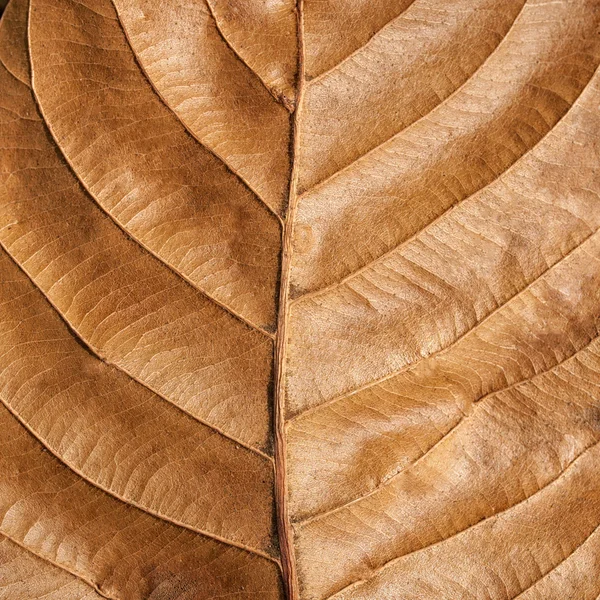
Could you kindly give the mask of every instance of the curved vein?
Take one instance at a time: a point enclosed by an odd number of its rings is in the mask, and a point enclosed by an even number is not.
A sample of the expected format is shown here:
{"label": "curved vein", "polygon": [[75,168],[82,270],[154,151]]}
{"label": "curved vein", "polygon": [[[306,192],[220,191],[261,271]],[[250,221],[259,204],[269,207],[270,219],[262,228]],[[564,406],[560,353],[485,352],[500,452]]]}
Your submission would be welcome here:
{"label": "curved vein", "polygon": [[461,335],[449,345],[400,368],[400,369],[345,393],[295,415],[288,420],[289,423],[311,414],[321,409],[332,405],[358,393],[380,384],[409,370],[415,367],[423,361],[442,356],[448,352],[464,338],[477,330],[498,312],[517,299],[534,285],[551,270],[556,267],[578,250],[589,240],[600,232],[600,228],[593,231],[555,263],[549,266],[516,294],[498,306],[483,319]]}
{"label": "curved vein", "polygon": [[383,254],[343,278],[339,281],[307,293],[294,299],[292,304],[324,294],[337,288],[388,257],[399,251],[423,233],[435,225],[465,202],[483,192],[501,178],[519,166],[521,162],[531,154],[556,128],[569,115],[571,110],[581,95],[585,92],[600,69],[600,65],[585,86],[581,90],[569,108],[556,122],[549,130],[510,165],[482,187],[476,190],[462,199],[455,202],[435,218],[409,237]]}
{"label": "curved vein", "polygon": [[110,596],[100,590],[99,586],[90,580],[86,579],[85,577],[46,557],[33,550],[4,531],[0,531],[0,535],[4,537],[17,546],[32,555],[71,575],[81,581],[92,589],[100,596],[109,600],[121,600],[113,596]]}
{"label": "curved vein", "polygon": [[[343,504],[320,513],[318,513],[298,522],[298,526],[304,526],[314,521],[320,520],[326,517],[339,512],[346,508],[370,497],[374,495],[391,484],[394,480],[405,472],[412,469],[427,457],[463,423],[468,416],[463,413],[454,425],[445,433],[428,449],[419,457],[413,462],[405,466],[391,475],[384,477],[380,483],[370,491]],[[558,368],[563,364],[570,360],[574,359],[577,355],[584,351],[600,337],[598,332],[586,345],[548,369],[536,373],[533,377],[517,381],[512,384],[488,393],[471,402],[480,406],[482,402],[491,396],[498,394],[507,392],[538,377],[548,373]]]}
{"label": "curved vein", "polygon": [[0,57],[0,63],[5,70],[16,80],[22,84],[28,87],[29,87],[28,83],[15,74],[7,65],[5,60]]}
{"label": "curved vein", "polygon": [[38,443],[50,453],[63,465],[94,488],[99,490],[109,496],[118,500],[126,505],[134,507],[142,512],[167,523],[206,537],[216,541],[242,550],[273,562],[279,565],[279,561],[273,557],[259,550],[238,542],[233,541],[210,532],[197,528],[191,526],[162,514],[147,507],[135,501],[125,498],[113,491],[99,484],[88,477],[80,470],[70,464],[39,436],[35,430],[29,426],[11,406],[5,401],[3,397],[0,397],[0,402],[12,415],[29,433]]}
{"label": "curved vein", "polygon": [[3,531],[0,531],[0,535],[8,540],[26,552],[62,571],[71,575],[93,590],[97,594],[108,600],[121,600],[115,596],[110,596],[101,590],[99,585],[81,575],[54,561],[50,558],[43,556],[30,548],[10,535]]}
{"label": "curved vein", "polygon": [[495,519],[529,501],[551,486],[555,484],[573,468],[578,461],[584,457],[587,453],[600,446],[600,441],[599,441],[585,447],[565,468],[560,474],[540,488],[533,494],[516,503],[461,530],[444,539],[428,544],[417,549],[395,557],[391,559],[379,567],[373,570],[368,578],[355,581],[344,588],[324,599],[325,600],[331,600],[349,588],[359,588],[368,583],[380,573],[400,561],[416,553],[441,545],[450,540],[492,519]]}
{"label": "curved vein", "polygon": [[[188,135],[192,137],[199,145],[216,158],[224,165],[226,169],[240,181],[246,189],[248,189],[261,205],[274,215],[280,224],[282,223],[281,216],[263,200],[263,199],[240,174],[235,171],[220,154],[202,142],[187,125],[177,114],[157,88],[147,72],[138,56],[133,48],[128,32],[122,20],[114,0],[110,0],[116,15],[118,23],[123,33],[134,60],[154,94],[158,97],[161,102],[175,117],[184,129]],[[32,72],[34,68],[31,66]]]}
{"label": "curved vein", "polygon": [[[216,299],[207,292],[199,287],[183,273],[167,262],[141,241],[124,228],[108,210],[104,208],[84,182],[60,145],[45,115],[32,83],[30,90],[35,101],[37,109],[47,130],[65,162],[76,179],[97,208],[101,210],[121,232],[127,238],[137,246],[149,254],[162,265],[197,292],[246,326],[262,334],[270,339],[275,339],[274,335],[241,315],[226,305]],[[30,65],[32,72],[32,81],[34,77],[30,51]],[[281,222],[280,216],[276,218]],[[261,205],[265,204],[261,200]],[[259,197],[253,192],[254,196]]]}
{"label": "curved vein", "polygon": [[[248,70],[263,86],[277,103],[283,105],[291,114],[293,111],[293,107],[283,102],[282,97],[277,96],[274,91],[250,65],[246,61],[229,41],[222,29],[212,7],[211,0],[206,0],[206,4],[209,12],[214,22],[217,31],[223,41],[236,57]],[[125,27],[121,24],[124,31]]]}
{"label": "curved vein", "polygon": [[19,262],[13,256],[3,242],[0,241],[0,247],[16,266],[27,278],[34,287],[48,303],[60,319],[63,324],[71,334],[92,356],[100,361],[104,364],[115,369],[124,374],[129,378],[188,417],[205,426],[227,439],[265,459],[272,464],[273,458],[256,448],[228,434],[214,425],[190,413],[174,403],[165,396],[148,385],[120,366],[108,360],[104,357],[82,337],[79,333],[69,322],[60,310],[44,292],[38,285],[33,278]]}
{"label": "curved vein", "polygon": [[510,600],[516,600],[536,585],[554,572],[564,563],[569,559],[593,537],[600,529],[600,525],[598,525],[589,535],[570,552],[558,563],[545,573],[538,579],[529,585]]}
{"label": "curved vein", "polygon": [[441,106],[445,104],[461,91],[472,80],[499,50],[512,30],[527,4],[527,0],[525,0],[524,4],[516,15],[507,31],[490,54],[485,59],[473,73],[455,90],[441,102],[436,105],[425,114],[415,121],[394,134],[354,160],[336,172],[322,180],[303,192],[300,197],[300,200],[309,193],[312,193],[333,179],[341,175],[356,164],[393,141],[406,130],[411,128],[425,119],[433,112],[437,110]]}
{"label": "curved vein", "polygon": [[417,0],[412,0],[401,12],[379,28],[379,29],[370,36],[367,41],[353,51],[337,63],[310,80],[307,85],[309,86],[317,82],[328,75],[332,72],[342,67],[342,65],[353,58],[357,54],[362,51],[368,46],[370,45],[374,38],[380,34],[385,29],[391,26],[394,22],[402,17]]}

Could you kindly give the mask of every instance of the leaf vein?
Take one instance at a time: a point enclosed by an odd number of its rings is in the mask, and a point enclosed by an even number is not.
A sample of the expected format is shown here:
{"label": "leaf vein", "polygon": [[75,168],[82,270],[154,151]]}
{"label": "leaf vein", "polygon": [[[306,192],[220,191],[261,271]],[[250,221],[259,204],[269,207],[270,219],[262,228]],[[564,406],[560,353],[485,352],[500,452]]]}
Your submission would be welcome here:
{"label": "leaf vein", "polygon": [[[158,255],[141,241],[124,228],[108,210],[104,208],[84,182],[58,142],[45,116],[33,85],[31,86],[32,94],[39,112],[56,148],[58,148],[63,159],[70,170],[83,189],[97,207],[102,211],[127,239],[146,252],[162,265],[197,292],[246,326],[258,332],[271,339],[274,339],[274,335],[255,324],[213,297],[206,291],[200,288],[185,275]],[[33,65],[29,64],[32,70],[32,81],[33,79]]]}
{"label": "leaf vein", "polygon": [[373,40],[385,29],[391,26],[396,21],[402,18],[416,0],[411,0],[411,2],[397,15],[383,25],[369,37],[367,41],[353,51],[337,63],[310,80],[309,86],[317,82],[331,73],[339,69],[344,64],[350,60],[356,55],[361,52],[372,43]]}
{"label": "leaf vein", "polygon": [[240,542],[233,541],[210,532],[191,526],[162,514],[130,499],[124,497],[94,481],[77,468],[72,465],[62,457],[35,432],[20,416],[3,397],[0,397],[0,401],[3,405],[21,425],[38,443],[50,453],[64,466],[92,487],[102,492],[108,496],[116,499],[126,505],[149,515],[152,517],[191,532],[252,554],[275,563],[280,564],[275,558],[259,550],[246,545]]}
{"label": "leaf vein", "polygon": [[442,105],[446,104],[456,95],[467,86],[472,79],[479,74],[482,69],[496,54],[512,30],[527,4],[526,0],[524,0],[524,4],[516,15],[508,29],[493,50],[470,76],[461,85],[442,101],[429,110],[415,121],[389,137],[380,143],[352,161],[341,169],[315,184],[308,189],[303,191],[300,199],[310,193],[312,193],[327,183],[345,172],[358,162],[361,161],[373,153],[392,142],[406,130],[413,127],[425,119]]}
{"label": "leaf vein", "polygon": [[288,420],[289,423],[309,415],[323,408],[327,407],[358,393],[380,384],[418,365],[423,361],[444,355],[460,342],[464,338],[471,333],[477,330],[499,311],[520,297],[525,293],[547,273],[559,265],[577,251],[589,240],[599,233],[599,229],[593,231],[574,247],[556,262],[545,269],[534,279],[523,288],[516,294],[498,306],[483,319],[461,335],[448,346],[440,349],[409,364],[403,366],[399,369],[376,380],[367,383],[351,391],[345,392],[341,395],[326,401],[320,404],[295,415]]}
{"label": "leaf vein", "polygon": [[[382,489],[386,488],[393,481],[405,472],[410,470],[422,461],[429,455],[465,421],[467,415],[463,413],[455,424],[446,432],[428,449],[416,460],[391,475],[385,477],[381,483],[368,492],[343,504],[318,514],[313,515],[305,520],[298,522],[298,526],[304,526],[341,511],[346,508],[376,494]],[[481,405],[481,403],[491,396],[507,392],[534,379],[551,372],[555,370],[565,363],[573,359],[588,348],[599,338],[598,332],[584,347],[547,369],[539,372],[530,378],[522,379],[512,384],[488,393],[473,401],[473,404]]]}
{"label": "leaf vein", "polygon": [[269,206],[259,194],[255,191],[244,177],[232,168],[224,158],[214,150],[201,141],[187,125],[177,114],[154,84],[138,56],[133,48],[128,32],[120,16],[114,0],[110,0],[117,16],[117,20],[127,42],[129,48],[137,66],[147,82],[150,88],[170,113],[174,115],[185,131],[192,139],[208,152],[221,162],[230,173],[235,176],[262,206],[275,216],[281,225],[281,217],[273,208]]}
{"label": "leaf vein", "polygon": [[108,367],[112,368],[124,374],[129,378],[188,417],[205,426],[238,445],[258,455],[272,463],[273,459],[262,451],[228,434],[214,425],[188,412],[148,385],[120,366],[106,359],[99,351],[89,344],[69,322],[59,309],[37,284],[33,278],[8,250],[2,241],[0,241],[0,247],[18,268],[52,308],[68,331],[78,342],[81,346],[95,358]]}
{"label": "leaf vein", "polygon": [[598,525],[589,535],[570,552],[558,563],[545,573],[538,579],[529,585],[516,596],[513,597],[512,600],[516,600],[519,598],[529,590],[534,587],[540,582],[557,570],[560,566],[568,560],[594,536],[600,529],[600,525]]}
{"label": "leaf vein", "polygon": [[49,558],[42,555],[27,546],[22,542],[18,540],[4,531],[3,530],[0,534],[14,544],[28,553],[53,566],[73,576],[95,591],[99,595],[108,600],[120,600],[114,596],[110,596],[100,590],[98,585],[89,580],[82,575],[75,572]]}
{"label": "leaf vein", "polygon": [[274,101],[284,107],[288,112],[293,113],[293,107],[283,102],[282,97],[278,97],[275,92],[249,64],[244,59],[229,41],[221,27],[214,11],[210,0],[206,0],[206,4],[213,20],[217,31],[222,40],[235,56],[244,66],[261,84],[269,93],[272,97]]}
{"label": "leaf vein", "polygon": [[[491,186],[502,177],[519,166],[525,158],[529,156],[555,129],[570,113],[570,110],[578,99],[576,98],[573,104],[551,128],[533,145],[529,148],[510,165],[486,184],[464,198],[456,201],[439,215],[416,232],[409,237],[380,256],[376,258],[339,281],[317,290],[314,290],[296,298],[291,302],[293,304],[316,297],[331,291],[351,280],[370,268],[374,265],[383,261],[390,256],[398,252],[424,232],[431,228],[446,217],[450,213],[466,202],[470,199],[483,192]],[[580,92],[578,98],[587,90],[597,70]]]}
{"label": "leaf vein", "polygon": [[368,578],[359,580],[352,583],[324,599],[325,600],[331,600],[349,588],[355,589],[361,587],[369,582],[380,573],[402,560],[417,553],[442,544],[492,519],[496,519],[502,515],[507,513],[529,501],[551,486],[556,484],[560,479],[567,475],[570,470],[574,467],[576,463],[592,450],[600,446],[600,441],[585,447],[566,467],[559,475],[544,485],[533,494],[516,503],[465,528],[455,533],[448,537],[433,543],[428,544],[417,549],[395,557],[373,570],[371,574]]}

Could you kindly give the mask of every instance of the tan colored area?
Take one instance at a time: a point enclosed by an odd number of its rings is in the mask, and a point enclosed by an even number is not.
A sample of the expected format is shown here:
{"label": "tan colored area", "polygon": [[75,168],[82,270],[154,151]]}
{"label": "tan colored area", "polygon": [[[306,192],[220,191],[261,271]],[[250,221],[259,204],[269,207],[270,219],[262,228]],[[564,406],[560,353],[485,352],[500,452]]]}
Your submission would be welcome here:
{"label": "tan colored area", "polygon": [[170,0],[10,0],[0,30],[0,600],[600,600],[600,536],[600,3],[596,0]]}

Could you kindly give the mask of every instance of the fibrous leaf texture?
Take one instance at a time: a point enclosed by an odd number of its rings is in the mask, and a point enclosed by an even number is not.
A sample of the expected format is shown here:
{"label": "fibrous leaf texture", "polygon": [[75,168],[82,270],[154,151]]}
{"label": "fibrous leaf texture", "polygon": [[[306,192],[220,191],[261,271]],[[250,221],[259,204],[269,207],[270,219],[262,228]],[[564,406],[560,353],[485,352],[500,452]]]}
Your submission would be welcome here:
{"label": "fibrous leaf texture", "polygon": [[600,598],[600,339],[600,1],[587,0],[11,0],[1,20],[0,41],[0,600],[594,600]]}

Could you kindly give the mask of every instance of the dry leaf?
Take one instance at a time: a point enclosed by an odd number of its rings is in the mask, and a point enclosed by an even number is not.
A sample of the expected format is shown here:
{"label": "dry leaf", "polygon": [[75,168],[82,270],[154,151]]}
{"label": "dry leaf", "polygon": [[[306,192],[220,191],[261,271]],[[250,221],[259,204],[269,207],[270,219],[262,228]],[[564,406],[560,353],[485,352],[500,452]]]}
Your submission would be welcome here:
{"label": "dry leaf", "polygon": [[297,0],[12,0],[2,18],[0,33],[0,431],[0,599],[5,600],[283,600],[597,600],[600,596],[600,76],[600,2],[593,0]]}

